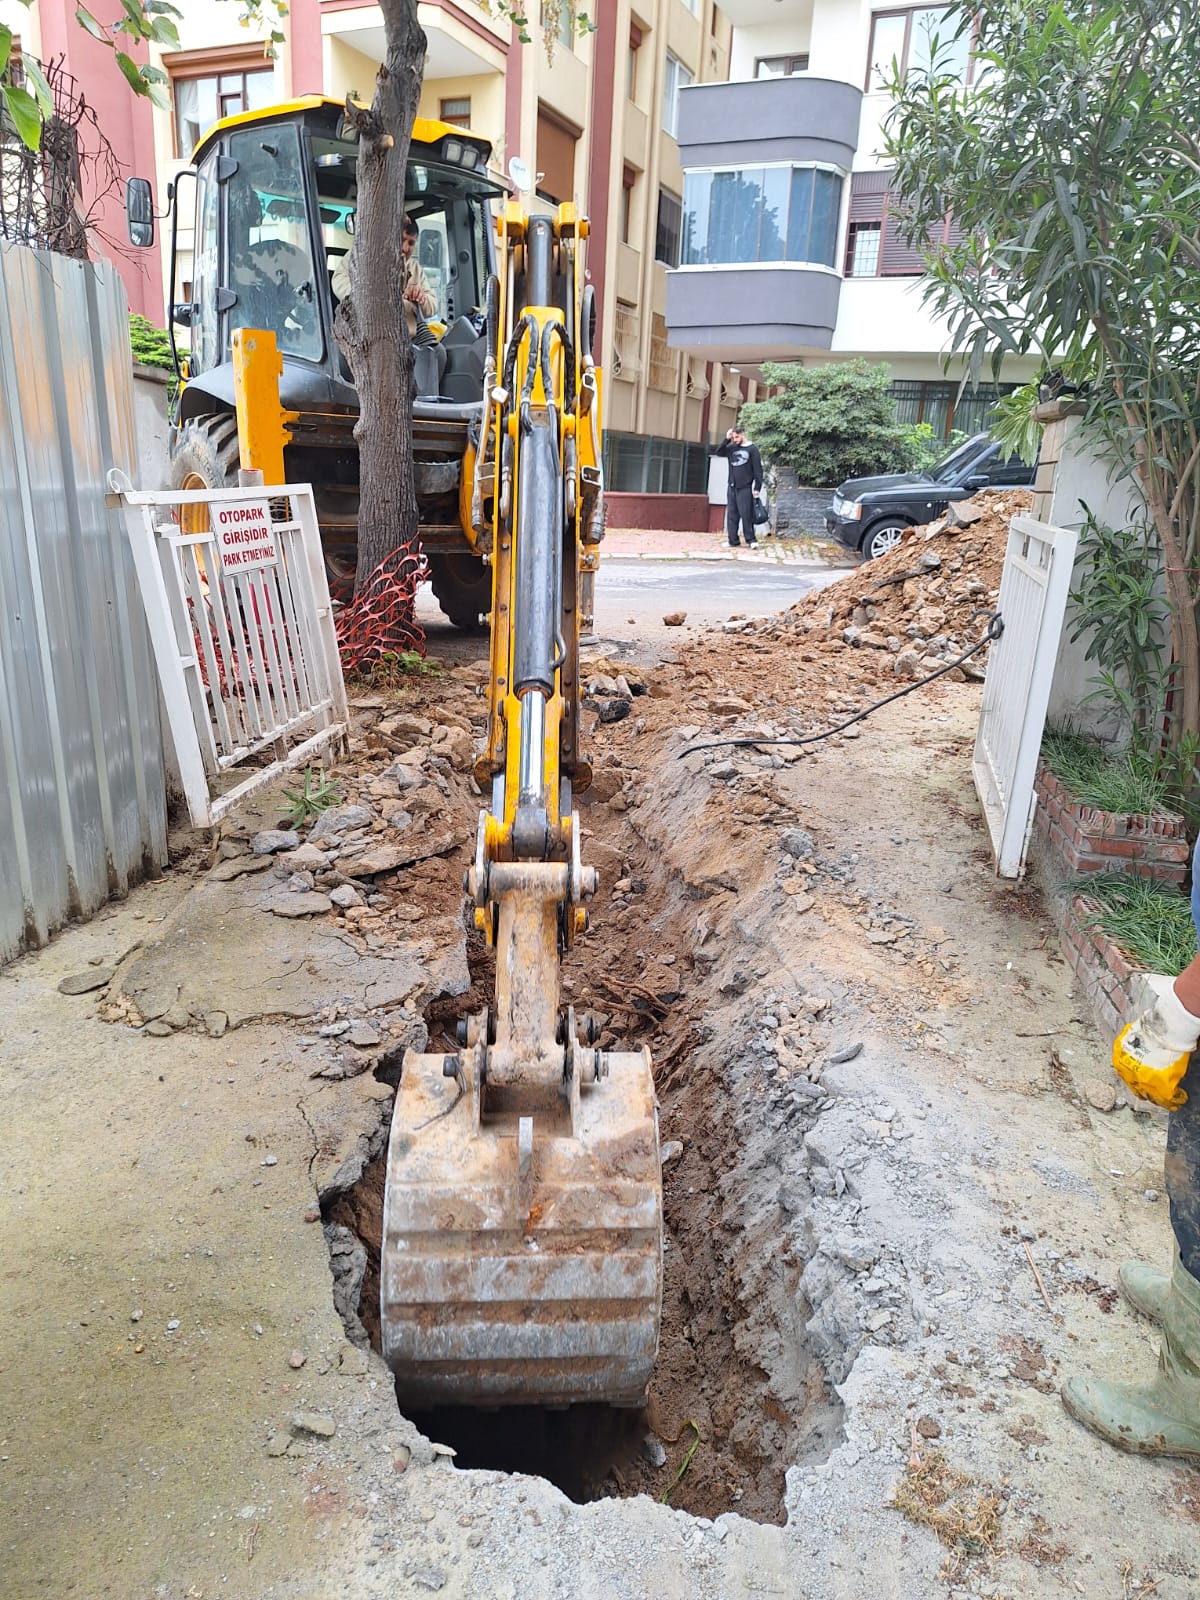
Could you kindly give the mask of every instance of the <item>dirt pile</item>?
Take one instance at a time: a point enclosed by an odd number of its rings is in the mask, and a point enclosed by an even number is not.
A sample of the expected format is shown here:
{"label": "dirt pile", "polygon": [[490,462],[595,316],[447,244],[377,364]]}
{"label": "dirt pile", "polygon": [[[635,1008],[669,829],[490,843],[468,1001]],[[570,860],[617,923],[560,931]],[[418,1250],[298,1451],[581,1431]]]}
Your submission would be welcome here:
{"label": "dirt pile", "polygon": [[[805,597],[769,627],[782,635],[799,634],[823,652],[839,654],[849,650],[877,655],[877,671],[906,678],[918,678],[955,658],[981,635],[984,619],[979,613],[993,609],[998,595],[1010,517],[1029,508],[1032,497],[1027,490],[989,491],[953,506],[937,520],[908,530],[894,551],[859,568],[825,590]],[[982,653],[953,675],[982,677],[984,657]]]}

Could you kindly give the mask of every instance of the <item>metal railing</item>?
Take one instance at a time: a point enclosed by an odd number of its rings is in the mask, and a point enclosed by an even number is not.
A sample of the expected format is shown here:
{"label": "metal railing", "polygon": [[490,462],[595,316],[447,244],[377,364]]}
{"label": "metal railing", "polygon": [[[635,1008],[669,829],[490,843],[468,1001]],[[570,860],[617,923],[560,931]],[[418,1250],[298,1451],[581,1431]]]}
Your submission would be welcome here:
{"label": "metal railing", "polygon": [[194,826],[209,826],[281,772],[308,762],[346,740],[349,716],[312,491],[308,486],[263,487],[250,482],[232,489],[140,492],[115,476],[111,487],[121,495],[182,784]]}

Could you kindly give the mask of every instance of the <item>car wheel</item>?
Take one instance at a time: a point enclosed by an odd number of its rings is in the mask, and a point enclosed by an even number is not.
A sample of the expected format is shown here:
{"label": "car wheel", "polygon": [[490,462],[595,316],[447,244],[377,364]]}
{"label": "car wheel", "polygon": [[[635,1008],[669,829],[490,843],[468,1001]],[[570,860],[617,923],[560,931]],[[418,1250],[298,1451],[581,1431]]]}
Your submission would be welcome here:
{"label": "car wheel", "polygon": [[903,533],[910,524],[902,521],[890,520],[874,524],[868,531],[862,542],[861,549],[865,560],[875,559],[888,553],[899,545]]}

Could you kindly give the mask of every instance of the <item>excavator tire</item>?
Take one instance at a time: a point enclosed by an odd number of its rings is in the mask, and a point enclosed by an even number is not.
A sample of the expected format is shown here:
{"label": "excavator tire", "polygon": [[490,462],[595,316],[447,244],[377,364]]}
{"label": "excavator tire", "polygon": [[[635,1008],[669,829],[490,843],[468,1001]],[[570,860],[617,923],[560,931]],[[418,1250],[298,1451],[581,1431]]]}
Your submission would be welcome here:
{"label": "excavator tire", "polygon": [[441,609],[453,626],[466,632],[477,633],[483,632],[486,624],[481,618],[486,618],[492,604],[492,573],[480,558],[472,554],[454,552],[429,554],[428,559],[431,586]]}
{"label": "excavator tire", "polygon": [[[170,484],[171,489],[217,489],[235,486],[238,480],[239,452],[236,417],[230,412],[195,417],[184,424],[179,433],[171,461]],[[198,532],[207,528],[207,514],[203,507],[185,508],[185,531]],[[188,513],[198,520],[194,526],[187,526]]]}

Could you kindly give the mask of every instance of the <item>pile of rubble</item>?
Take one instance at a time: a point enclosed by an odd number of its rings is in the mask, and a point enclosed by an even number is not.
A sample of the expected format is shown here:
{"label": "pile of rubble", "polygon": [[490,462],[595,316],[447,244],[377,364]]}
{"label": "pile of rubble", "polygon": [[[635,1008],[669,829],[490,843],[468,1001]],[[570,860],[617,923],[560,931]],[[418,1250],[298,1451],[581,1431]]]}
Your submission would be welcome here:
{"label": "pile of rubble", "polygon": [[[861,566],[836,583],[801,600],[776,624],[782,636],[800,634],[820,652],[878,652],[877,671],[917,679],[955,659],[982,635],[986,612],[996,606],[1010,517],[1029,508],[1032,498],[1028,490],[985,491],[970,500],[951,505],[945,514],[929,524],[909,529],[893,552]],[[985,653],[981,652],[948,676],[982,678]]]}

